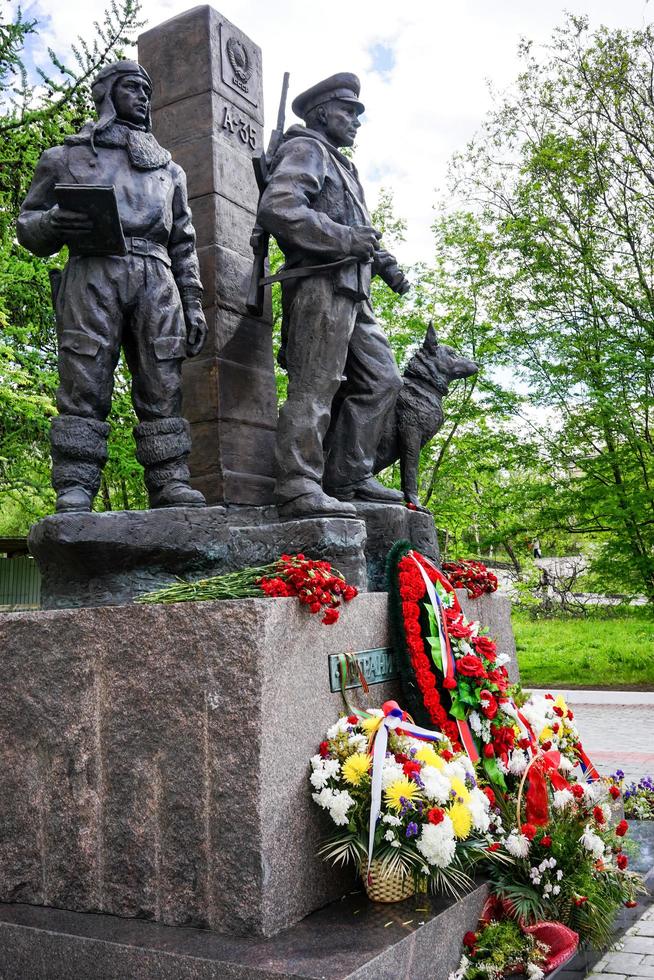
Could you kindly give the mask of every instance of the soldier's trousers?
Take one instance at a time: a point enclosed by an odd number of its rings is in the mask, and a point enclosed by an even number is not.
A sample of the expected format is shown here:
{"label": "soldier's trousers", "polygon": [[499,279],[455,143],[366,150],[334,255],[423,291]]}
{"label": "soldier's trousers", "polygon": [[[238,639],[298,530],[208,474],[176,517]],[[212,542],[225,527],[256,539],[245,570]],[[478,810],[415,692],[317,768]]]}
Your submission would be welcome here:
{"label": "soldier's trousers", "polygon": [[61,414],[105,421],[110,410],[114,375],[122,346],[132,378],[132,394],[135,411],[141,422],[181,416],[181,368],[185,352],[186,334],[180,296],[168,265],[155,257],[129,254],[115,257],[71,257],[64,273],[57,303],[59,341],[57,406]]}
{"label": "soldier's trousers", "polygon": [[[287,400],[280,411],[276,448],[276,500],[281,503],[323,487],[328,491],[349,490],[372,475],[376,451],[386,417],[393,410],[402,383],[393,353],[367,302],[357,302],[334,293],[330,276],[313,276],[285,286],[285,315],[288,320],[286,359],[289,380]],[[339,412],[332,421],[332,407]]]}

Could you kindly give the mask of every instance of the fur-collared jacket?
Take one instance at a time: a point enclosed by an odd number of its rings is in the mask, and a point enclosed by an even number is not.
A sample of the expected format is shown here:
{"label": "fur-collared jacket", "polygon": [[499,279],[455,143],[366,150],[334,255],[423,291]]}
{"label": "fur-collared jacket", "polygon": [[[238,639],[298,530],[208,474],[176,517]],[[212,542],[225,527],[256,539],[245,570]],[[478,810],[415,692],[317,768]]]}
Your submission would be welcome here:
{"label": "fur-collared jacket", "polygon": [[[258,213],[258,223],[276,238],[284,254],[286,269],[302,266],[315,266],[344,259],[351,255],[351,229],[356,226],[371,225],[371,220],[356,167],[319,132],[297,125],[289,129],[271,164],[269,181],[261,197]],[[335,290],[353,294],[353,298],[369,298],[371,270],[371,264],[352,262],[333,273]]]}
{"label": "fur-collared jacket", "polygon": [[43,214],[56,204],[54,189],[56,184],[114,185],[124,236],[146,239],[166,247],[171,260],[171,271],[179,288],[201,288],[194,230],[188,203],[185,174],[171,159],[170,153],[161,147],[151,133],[115,122],[94,135],[93,124],[87,124],[77,135],[67,138],[63,145],[46,150],[39,160],[31,186],[16,224],[19,242],[36,255],[46,256],[57,252],[64,243],[43,220]]}

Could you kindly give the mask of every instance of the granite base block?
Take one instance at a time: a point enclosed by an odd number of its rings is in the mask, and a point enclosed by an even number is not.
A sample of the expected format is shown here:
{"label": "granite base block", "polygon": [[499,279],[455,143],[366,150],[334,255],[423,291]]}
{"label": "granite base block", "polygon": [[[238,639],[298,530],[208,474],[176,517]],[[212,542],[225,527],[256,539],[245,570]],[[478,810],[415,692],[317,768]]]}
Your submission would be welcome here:
{"label": "granite base block", "polygon": [[0,905],[0,980],[229,980],[390,980],[444,980],[459,964],[462,934],[475,928],[487,894],[487,885],[481,884],[459,902],[442,899],[411,899],[397,905],[373,905],[360,891],[313,914],[288,930],[269,940],[223,936],[195,929],[173,928],[150,923],[18,905]]}
{"label": "granite base block", "polygon": [[[159,510],[53,515],[40,520],[29,532],[29,547],[42,573],[41,597],[43,608],[52,609],[124,604],[142,593],[165,586],[180,577],[193,580],[275,561],[283,553],[305,553],[311,557],[331,561],[357,588],[366,589],[365,528],[363,521],[339,518],[317,518],[280,522],[272,508],[226,508],[220,506],[204,508],[168,508]],[[245,523],[240,511],[270,518]]]}
{"label": "granite base block", "polygon": [[194,580],[272,562],[283,553],[303,553],[312,558],[330,561],[350,582],[362,590],[385,591],[385,560],[394,541],[408,538],[416,548],[437,561],[439,556],[437,535],[432,516],[396,505],[360,504],[355,518],[322,517],[282,520],[274,506],[216,506],[204,508],[167,508],[158,510],[57,514],[45,518],[33,526],[28,539],[31,553],[37,559],[42,575],[41,600],[44,609],[72,608],[122,604],[132,601],[136,596],[174,582],[178,577]]}
{"label": "granite base block", "polygon": [[[10,901],[256,934],[272,935],[352,888],[353,874],[336,874],[316,857],[317,846],[328,827],[309,795],[308,762],[323,734],[342,710],[341,693],[330,693],[328,655],[387,646],[387,596],[367,593],[345,606],[337,624],[326,627],[293,599],[260,599],[147,606],[133,605],[0,615],[0,686],[3,701],[0,722],[0,901]],[[372,705],[401,696],[396,683],[375,686]]]}

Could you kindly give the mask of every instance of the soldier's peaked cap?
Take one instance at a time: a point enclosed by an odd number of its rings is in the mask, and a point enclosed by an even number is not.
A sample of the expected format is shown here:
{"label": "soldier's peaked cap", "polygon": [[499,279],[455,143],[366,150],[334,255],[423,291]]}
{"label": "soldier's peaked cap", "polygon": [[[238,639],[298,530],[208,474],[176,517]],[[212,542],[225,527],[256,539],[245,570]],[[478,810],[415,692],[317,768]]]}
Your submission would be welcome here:
{"label": "soldier's peaked cap", "polygon": [[364,105],[359,101],[360,87],[359,77],[352,73],[343,72],[331,76],[319,82],[296,97],[292,103],[292,110],[299,117],[304,119],[307,113],[319,105],[335,100],[353,103],[359,115],[365,111]]}

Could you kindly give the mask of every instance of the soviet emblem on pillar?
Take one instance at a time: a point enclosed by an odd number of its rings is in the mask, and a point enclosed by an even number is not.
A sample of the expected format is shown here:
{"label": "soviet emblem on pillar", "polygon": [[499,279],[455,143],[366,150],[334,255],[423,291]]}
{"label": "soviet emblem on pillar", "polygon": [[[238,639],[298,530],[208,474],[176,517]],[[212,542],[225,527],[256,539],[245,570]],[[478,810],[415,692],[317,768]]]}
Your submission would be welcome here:
{"label": "soviet emblem on pillar", "polygon": [[226,43],[226,47],[228,58],[233,71],[232,83],[238,88],[245,92],[249,91],[247,84],[252,74],[253,70],[250,57],[244,44],[234,37],[229,37]]}

